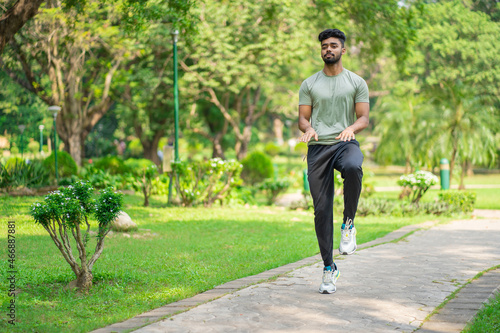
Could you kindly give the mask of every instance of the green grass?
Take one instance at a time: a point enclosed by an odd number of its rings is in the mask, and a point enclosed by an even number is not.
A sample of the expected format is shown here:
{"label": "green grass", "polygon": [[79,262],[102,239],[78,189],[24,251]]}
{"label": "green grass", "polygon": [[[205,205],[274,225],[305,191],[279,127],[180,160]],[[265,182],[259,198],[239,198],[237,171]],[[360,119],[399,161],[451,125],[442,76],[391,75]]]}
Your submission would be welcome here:
{"label": "green grass", "polygon": [[[21,291],[16,298],[17,323],[14,329],[19,332],[85,332],[127,319],[141,313],[213,288],[228,281],[251,275],[314,255],[318,250],[311,211],[289,211],[276,207],[242,208],[167,208],[165,200],[154,197],[151,202],[152,207],[143,208],[141,196],[126,195],[125,200],[125,210],[139,226],[139,231],[130,233],[130,238],[116,233],[106,239],[104,252],[93,268],[95,286],[86,294],[65,290],[65,286],[74,279],[74,275],[43,228],[34,224],[27,214],[30,204],[43,198],[22,198],[0,197],[0,243],[6,244],[7,227],[5,222],[13,219],[16,223],[16,249],[17,289]],[[406,225],[420,223],[436,217],[418,216],[411,218],[370,217],[357,219],[359,245]],[[6,281],[7,261],[3,260],[0,266],[2,281]],[[0,324],[0,331],[12,330],[3,315]],[[4,310],[9,300],[7,292],[1,292],[0,299]],[[340,233],[336,232],[336,245]],[[340,228],[338,222],[335,231]]]}
{"label": "green grass", "polygon": [[481,309],[475,317],[473,321],[466,326],[462,333],[480,333],[500,332],[500,293],[497,293],[496,296],[491,299],[485,307]]}

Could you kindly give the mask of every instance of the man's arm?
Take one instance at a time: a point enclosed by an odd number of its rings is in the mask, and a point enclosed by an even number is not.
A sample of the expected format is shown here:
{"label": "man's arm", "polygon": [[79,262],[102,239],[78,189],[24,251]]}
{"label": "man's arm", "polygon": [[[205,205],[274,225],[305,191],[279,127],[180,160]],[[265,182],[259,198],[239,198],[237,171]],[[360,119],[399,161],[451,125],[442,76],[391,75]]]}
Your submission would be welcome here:
{"label": "man's arm", "polygon": [[310,119],[312,112],[312,105],[299,105],[299,117],[298,126],[300,130],[304,133],[299,140],[299,142],[309,142],[313,136],[317,142],[318,140],[318,135],[310,123]]}
{"label": "man's arm", "polygon": [[368,126],[369,122],[369,103],[364,102],[360,102],[355,104],[355,111],[357,119],[354,123],[339,134],[335,139],[339,139],[342,141],[350,141],[355,139],[355,134],[359,133]]}

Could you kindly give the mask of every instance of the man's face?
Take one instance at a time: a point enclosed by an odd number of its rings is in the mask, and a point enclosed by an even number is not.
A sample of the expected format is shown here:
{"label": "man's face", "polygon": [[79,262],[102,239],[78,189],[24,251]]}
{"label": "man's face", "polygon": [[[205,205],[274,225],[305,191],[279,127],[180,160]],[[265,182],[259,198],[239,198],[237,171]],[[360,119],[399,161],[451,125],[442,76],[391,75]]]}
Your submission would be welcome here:
{"label": "man's face", "polygon": [[343,54],[347,51],[342,47],[342,43],[340,39],[333,37],[329,37],[331,38],[326,39],[321,42],[321,56],[325,64],[334,64],[338,62]]}

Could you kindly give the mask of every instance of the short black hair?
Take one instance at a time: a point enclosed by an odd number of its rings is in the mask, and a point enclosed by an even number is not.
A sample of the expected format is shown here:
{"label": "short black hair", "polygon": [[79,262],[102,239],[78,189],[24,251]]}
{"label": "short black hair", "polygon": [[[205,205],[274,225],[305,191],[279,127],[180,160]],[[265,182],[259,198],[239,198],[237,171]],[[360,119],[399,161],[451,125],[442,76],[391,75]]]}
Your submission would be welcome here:
{"label": "short black hair", "polygon": [[319,34],[318,39],[321,43],[324,40],[332,37],[337,38],[341,41],[342,45],[343,48],[345,43],[346,37],[344,33],[338,29],[326,29]]}

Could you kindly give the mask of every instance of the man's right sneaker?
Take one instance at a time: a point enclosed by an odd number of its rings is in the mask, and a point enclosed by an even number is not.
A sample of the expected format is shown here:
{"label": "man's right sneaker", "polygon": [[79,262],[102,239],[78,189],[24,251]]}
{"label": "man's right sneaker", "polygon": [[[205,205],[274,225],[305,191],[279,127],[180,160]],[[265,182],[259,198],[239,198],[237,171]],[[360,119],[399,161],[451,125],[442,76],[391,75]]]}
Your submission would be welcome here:
{"label": "man's right sneaker", "polygon": [[336,265],[334,263],[334,267],[329,266],[324,268],[323,273],[322,284],[320,285],[319,292],[323,294],[330,294],[335,292],[336,290],[336,282],[338,278],[340,275],[340,273]]}
{"label": "man's right sneaker", "polygon": [[356,229],[353,224],[352,219],[348,219],[345,224],[342,225],[341,234],[341,239],[339,247],[339,253],[343,255],[348,255],[352,254],[356,251],[357,247],[356,240]]}

